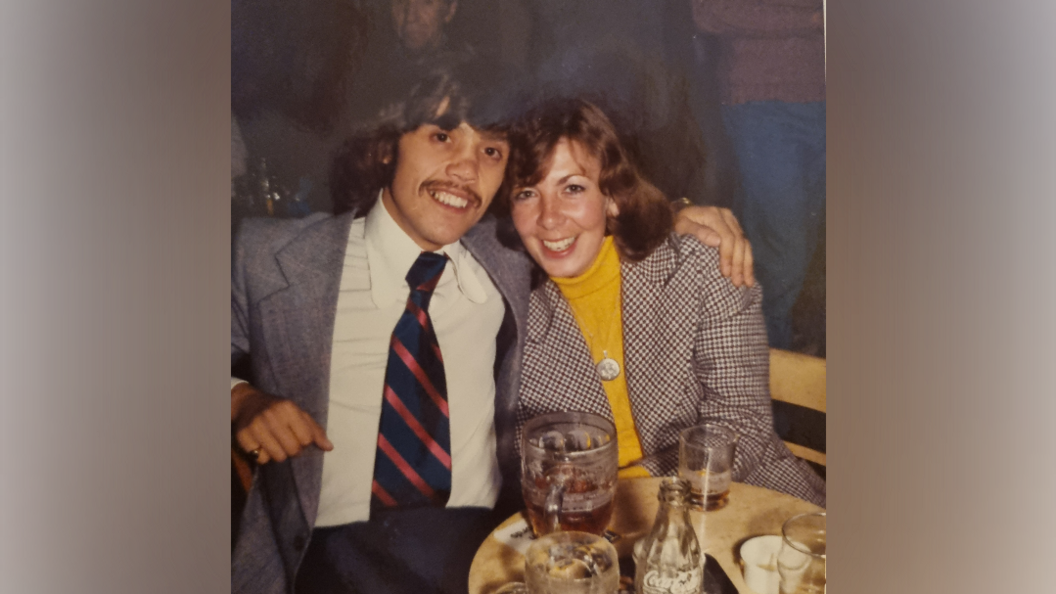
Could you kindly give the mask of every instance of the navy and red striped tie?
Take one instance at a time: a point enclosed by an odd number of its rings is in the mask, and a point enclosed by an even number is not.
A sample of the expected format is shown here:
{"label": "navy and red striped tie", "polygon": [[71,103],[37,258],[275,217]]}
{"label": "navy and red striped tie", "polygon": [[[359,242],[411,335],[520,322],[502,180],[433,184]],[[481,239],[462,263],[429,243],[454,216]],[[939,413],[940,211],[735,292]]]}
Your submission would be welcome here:
{"label": "navy and red striped tie", "polygon": [[445,506],[449,497],[451,486],[450,428],[446,383],[442,357],[428,311],[429,302],[446,264],[446,256],[424,251],[412,266],[406,277],[411,290],[406,307],[392,334],[387,365],[372,489],[371,510],[404,507]]}

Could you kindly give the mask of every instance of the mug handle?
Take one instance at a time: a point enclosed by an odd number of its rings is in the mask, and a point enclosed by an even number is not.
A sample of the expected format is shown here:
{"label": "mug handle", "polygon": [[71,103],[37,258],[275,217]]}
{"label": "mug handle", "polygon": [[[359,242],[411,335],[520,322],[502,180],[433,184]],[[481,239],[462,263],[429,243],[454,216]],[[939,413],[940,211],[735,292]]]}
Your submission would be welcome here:
{"label": "mug handle", "polygon": [[549,488],[544,504],[544,520],[549,534],[558,531],[564,495],[571,478],[571,474],[564,472],[551,472],[547,477]]}

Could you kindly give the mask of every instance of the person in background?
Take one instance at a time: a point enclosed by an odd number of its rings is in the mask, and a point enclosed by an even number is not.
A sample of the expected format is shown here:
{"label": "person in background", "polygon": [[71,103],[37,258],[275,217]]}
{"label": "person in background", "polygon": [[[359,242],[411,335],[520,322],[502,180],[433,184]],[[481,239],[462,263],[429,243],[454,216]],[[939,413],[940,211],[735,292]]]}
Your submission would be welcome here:
{"label": "person in background", "polygon": [[[402,100],[385,110],[369,133],[348,143],[338,162],[348,170],[335,179],[335,200],[343,215],[317,213],[301,219],[248,219],[241,225],[233,246],[231,330],[231,418],[234,441],[259,463],[232,554],[232,593],[413,592],[465,592],[473,553],[493,527],[520,506],[515,416],[527,322],[530,266],[526,256],[497,243],[494,217],[485,216],[502,184],[509,155],[505,118],[512,102],[492,73],[460,64],[435,69],[403,93]],[[718,209],[685,208],[680,217],[708,223],[696,229],[704,240],[720,245],[731,273],[743,277],[743,241]]]}
{"label": "person in background", "polygon": [[752,245],[758,276],[765,288],[763,307],[771,347],[787,349],[793,347],[792,309],[800,294],[824,218],[826,157],[825,96],[825,52],[823,0],[751,0],[692,0],[693,19],[700,31],[715,35],[719,41],[719,77],[723,120],[735,154],[742,190],[734,209]]}
{"label": "person in background", "polygon": [[672,475],[677,469],[679,431],[706,422],[720,423],[739,434],[732,479],[785,492],[822,506],[826,505],[825,483],[802,461],[795,458],[774,431],[768,387],[769,355],[761,309],[761,287],[737,287],[717,271],[718,252],[693,238],[672,234],[672,213],[667,198],[639,174],[608,118],[594,105],[575,98],[546,101],[523,117],[510,131],[511,160],[507,173],[509,191],[501,203],[510,213],[504,224],[506,242],[527,252],[538,266],[531,298],[517,412],[518,432],[530,418],[552,411],[582,411],[603,415],[616,425],[621,477]]}
{"label": "person in background", "polygon": [[362,67],[351,77],[346,90],[345,109],[346,131],[359,132],[372,125],[374,116],[404,88],[426,74],[437,65],[471,61],[480,59],[471,46],[449,35],[448,30],[459,9],[458,0],[382,0],[377,24]]}
{"label": "person in background", "polygon": [[447,41],[444,28],[454,18],[458,5],[457,0],[390,0],[393,27],[401,45],[406,51],[418,53],[435,52],[445,45]]}

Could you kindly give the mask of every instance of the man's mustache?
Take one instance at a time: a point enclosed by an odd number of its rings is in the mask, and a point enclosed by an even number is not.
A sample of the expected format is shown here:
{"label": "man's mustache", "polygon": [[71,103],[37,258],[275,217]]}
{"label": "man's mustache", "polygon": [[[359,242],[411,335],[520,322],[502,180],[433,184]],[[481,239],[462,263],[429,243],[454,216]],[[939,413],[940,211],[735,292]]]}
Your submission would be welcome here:
{"label": "man's mustache", "polygon": [[468,195],[475,206],[480,206],[483,202],[481,196],[474,190],[466,186],[449,182],[433,180],[424,182],[421,186],[422,190],[429,192],[441,190],[447,190],[460,195]]}

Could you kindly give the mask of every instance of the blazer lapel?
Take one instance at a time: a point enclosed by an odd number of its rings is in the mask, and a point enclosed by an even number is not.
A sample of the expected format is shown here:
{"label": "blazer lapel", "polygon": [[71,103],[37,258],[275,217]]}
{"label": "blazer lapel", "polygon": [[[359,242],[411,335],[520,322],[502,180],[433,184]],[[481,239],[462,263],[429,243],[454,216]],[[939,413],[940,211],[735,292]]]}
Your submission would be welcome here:
{"label": "blazer lapel", "polygon": [[[325,429],[329,399],[330,363],[336,306],[352,215],[326,219],[308,228],[275,255],[288,286],[260,301],[260,316],[269,361],[281,395],[294,401]],[[291,459],[290,463],[302,508],[311,525],[316,513],[322,473],[322,453],[311,449],[305,454]]]}
{"label": "blazer lapel", "polygon": [[670,291],[669,282],[678,265],[676,252],[668,243],[664,243],[642,262],[622,264],[623,288],[624,355],[629,397],[643,449],[647,452],[659,451],[669,441],[672,419],[665,415],[655,414],[649,409],[664,400],[666,407],[682,398],[687,382],[694,381],[689,376],[689,367],[682,365],[671,365],[672,358],[684,356],[692,352],[692,339],[697,320],[688,305],[692,300],[681,299]]}
{"label": "blazer lapel", "polygon": [[520,459],[517,447],[517,417],[522,367],[529,314],[531,264],[526,254],[513,251],[497,241],[494,218],[489,216],[472,228],[462,239],[462,244],[485,269],[506,302],[506,313],[496,341],[495,378],[496,382],[495,425],[498,458],[503,475],[504,498],[515,498],[519,484]]}
{"label": "blazer lapel", "polygon": [[[559,403],[557,410],[572,410],[592,412],[613,420],[612,408],[594,366],[594,362],[570,307],[555,284],[548,281],[532,297],[529,318],[529,332],[525,358],[525,375],[540,378],[535,384],[522,386],[522,395],[530,411],[532,403]],[[665,366],[652,365],[649,354],[671,337],[671,329],[659,310],[665,299],[666,282],[677,265],[674,253],[665,242],[646,259],[637,263],[622,262],[621,267],[621,293],[624,348],[624,368],[632,410],[647,406],[651,395],[679,384],[676,378],[664,377]],[[553,394],[551,382],[555,377],[562,386],[568,386],[568,394]],[[652,433],[651,427],[639,427],[639,433]],[[652,416],[635,413],[636,419]],[[531,415],[547,411],[538,410]]]}
{"label": "blazer lapel", "polygon": [[[528,417],[558,410],[592,412],[613,421],[612,410],[594,366],[593,360],[572,312],[557,286],[548,281],[532,296],[529,315],[529,324],[521,392],[522,408]],[[555,394],[553,388],[555,377],[562,388],[561,393]]]}

